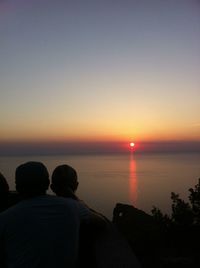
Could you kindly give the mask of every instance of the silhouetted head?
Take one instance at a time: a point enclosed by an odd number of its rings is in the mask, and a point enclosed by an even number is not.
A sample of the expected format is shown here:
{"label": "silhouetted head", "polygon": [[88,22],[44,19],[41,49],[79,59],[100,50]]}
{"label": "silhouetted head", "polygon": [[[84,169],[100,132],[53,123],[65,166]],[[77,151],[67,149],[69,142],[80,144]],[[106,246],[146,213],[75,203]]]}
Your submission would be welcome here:
{"label": "silhouetted head", "polygon": [[0,195],[5,194],[7,194],[9,191],[9,186],[5,178],[1,172],[0,174]]}
{"label": "silhouetted head", "polygon": [[27,198],[45,194],[47,189],[48,189],[50,181],[49,180],[49,175],[47,169],[42,163],[38,162],[27,162],[27,163],[20,165],[16,170],[15,176],[16,190],[23,196]]}
{"label": "silhouetted head", "polygon": [[77,172],[71,166],[67,165],[61,165],[57,167],[56,167],[52,174],[52,180],[51,189],[58,195],[64,196],[64,193],[68,190],[70,189],[73,193],[74,192],[77,190],[78,184]]}

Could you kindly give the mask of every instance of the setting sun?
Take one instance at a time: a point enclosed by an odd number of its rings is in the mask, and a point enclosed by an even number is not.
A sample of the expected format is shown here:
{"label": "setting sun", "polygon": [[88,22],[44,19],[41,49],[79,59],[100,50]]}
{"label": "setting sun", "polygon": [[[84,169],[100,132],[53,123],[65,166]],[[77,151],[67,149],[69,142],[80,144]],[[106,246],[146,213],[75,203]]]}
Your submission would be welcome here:
{"label": "setting sun", "polygon": [[132,142],[130,144],[131,149],[132,148],[136,145]]}

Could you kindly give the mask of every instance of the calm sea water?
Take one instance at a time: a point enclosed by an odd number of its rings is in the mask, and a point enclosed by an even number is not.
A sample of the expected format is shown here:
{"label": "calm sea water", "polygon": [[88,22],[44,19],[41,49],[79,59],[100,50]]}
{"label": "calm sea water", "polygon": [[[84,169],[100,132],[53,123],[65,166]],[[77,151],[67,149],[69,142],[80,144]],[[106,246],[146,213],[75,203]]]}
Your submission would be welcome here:
{"label": "calm sea water", "polygon": [[92,155],[38,156],[0,157],[0,170],[8,180],[11,190],[15,190],[14,177],[16,167],[21,164],[28,161],[41,161],[46,165],[49,171],[50,175],[56,166],[62,164],[68,164],[72,166],[77,170],[79,178],[79,188],[76,194],[87,203],[91,207],[101,212],[112,219],[112,212],[117,202],[133,205],[149,213],[153,205],[159,207],[165,212],[170,213],[171,202],[170,197],[171,190],[179,194],[182,198],[187,200],[188,193],[188,189],[196,184],[200,175],[200,154],[147,154],[143,155],[131,154],[123,155]]}

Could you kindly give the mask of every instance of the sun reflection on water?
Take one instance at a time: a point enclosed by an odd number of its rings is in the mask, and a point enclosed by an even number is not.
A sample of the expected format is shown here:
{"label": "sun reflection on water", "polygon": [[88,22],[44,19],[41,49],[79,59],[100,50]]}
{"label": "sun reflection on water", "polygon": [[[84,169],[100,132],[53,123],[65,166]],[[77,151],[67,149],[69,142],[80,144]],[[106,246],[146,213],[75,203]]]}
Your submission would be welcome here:
{"label": "sun reflection on water", "polygon": [[134,158],[133,153],[130,154],[129,171],[129,195],[130,201],[132,205],[137,206],[137,183],[136,166],[136,162]]}

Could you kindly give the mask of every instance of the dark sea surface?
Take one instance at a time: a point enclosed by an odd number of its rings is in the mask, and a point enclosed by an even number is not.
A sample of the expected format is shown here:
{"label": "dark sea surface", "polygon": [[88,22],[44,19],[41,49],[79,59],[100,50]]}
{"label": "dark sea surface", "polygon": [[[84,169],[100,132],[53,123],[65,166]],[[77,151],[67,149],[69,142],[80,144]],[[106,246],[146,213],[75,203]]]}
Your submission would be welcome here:
{"label": "dark sea surface", "polygon": [[[172,191],[180,194],[180,197],[187,200],[189,188],[194,187],[200,177],[200,154],[189,153],[175,154],[167,153],[169,154],[133,154],[87,155],[68,155],[46,156],[26,156],[0,157],[0,170],[7,179],[11,190],[15,190],[15,181],[14,183],[15,170],[17,166],[28,161],[41,161],[46,165],[51,176],[53,170],[57,165],[64,164],[68,164],[72,166],[77,170],[79,179],[79,188],[76,194],[87,203],[91,207],[104,214],[111,219],[113,209],[117,202],[133,205],[140,209],[150,213],[153,205],[159,207],[163,212],[170,213],[171,209],[171,201],[170,196]],[[53,192],[49,191],[50,195]]]}

